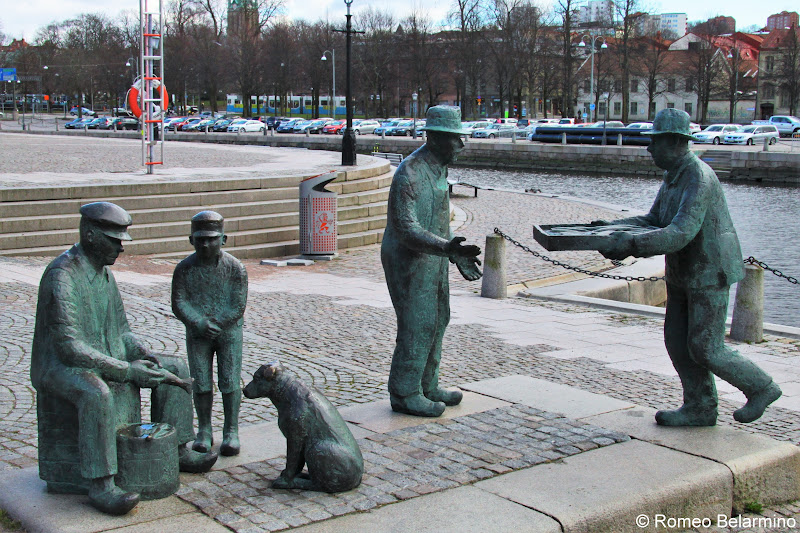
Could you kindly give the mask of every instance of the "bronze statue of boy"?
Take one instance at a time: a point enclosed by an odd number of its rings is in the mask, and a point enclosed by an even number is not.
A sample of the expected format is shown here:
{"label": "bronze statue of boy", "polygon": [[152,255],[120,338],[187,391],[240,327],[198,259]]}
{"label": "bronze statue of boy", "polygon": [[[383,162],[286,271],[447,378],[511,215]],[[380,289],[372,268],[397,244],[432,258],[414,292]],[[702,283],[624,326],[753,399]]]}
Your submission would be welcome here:
{"label": "bronze statue of boy", "polygon": [[692,138],[688,113],[674,109],[665,109],[656,116],[651,136],[649,151],[656,165],[665,170],[664,181],[648,214],[610,222],[597,221],[593,224],[628,224],[659,227],[660,229],[634,235],[621,231],[611,233],[610,244],[599,251],[608,258],[645,257],[666,254],[667,305],[664,327],[665,345],[683,386],[684,405],[676,410],[661,410],[656,415],[657,424],[668,426],[713,426],[717,419],[717,395],[714,374],[740,389],[747,396],[747,404],[734,412],[734,419],[745,424],[760,418],[767,406],[780,397],[781,389],[761,368],[724,344],[726,314],[730,286],[743,278],[744,270],[740,246],[720,184],[713,170],[690,150],[688,143]]}
{"label": "bronze statue of boy", "polygon": [[[63,492],[80,492],[87,489],[91,504],[101,511],[112,514],[125,514],[138,504],[140,495],[117,488],[114,477],[118,470],[116,433],[119,425],[141,421],[139,388],[152,388],[152,422],[170,423],[176,429],[180,445],[178,451],[180,470],[200,473],[209,470],[217,459],[214,453],[201,454],[188,449],[185,444],[193,440],[191,395],[180,387],[189,373],[185,363],[178,357],[152,354],[131,331],[114,277],[109,268],[123,251],[122,240],[132,240],[126,229],[132,222],[129,214],[117,205],[106,202],[94,202],[81,207],[80,242],[54,259],[44,272],[39,289],[31,365],[31,380],[38,393],[40,445],[45,440],[42,435],[63,432],[59,424],[72,415],[65,410],[77,411],[77,443],[79,470],[74,475],[68,465],[77,458],[65,457],[62,466],[48,470],[40,464],[40,476],[48,482],[48,488],[58,487]],[[62,450],[70,450],[71,443],[57,442]],[[43,405],[53,406],[57,413],[47,412]]]}
{"label": "bronze statue of boy", "polygon": [[231,456],[239,454],[238,419],[242,393],[241,381],[243,322],[248,290],[247,272],[242,264],[234,257],[221,249],[228,239],[223,230],[224,218],[214,211],[203,211],[192,217],[190,241],[197,251],[179,263],[175,270],[172,285],[172,307],[176,317],[185,324],[188,359],[193,382],[194,400],[198,421],[198,433],[192,449],[201,452],[208,452],[213,444],[211,417],[213,398],[213,357],[216,352],[218,372],[218,386],[222,394],[224,414],[223,439],[220,449],[222,455]]}
{"label": "bronze statue of boy", "polygon": [[474,245],[462,245],[465,237],[454,237],[450,230],[450,210],[446,168],[463,148],[460,108],[448,106],[434,106],[427,111],[427,142],[403,161],[395,172],[389,195],[387,223],[381,249],[381,258],[389,291],[397,317],[398,329],[388,384],[392,410],[419,416],[436,417],[442,415],[446,406],[458,405],[463,393],[439,388],[438,379],[442,339],[450,317],[449,298],[448,261],[455,264],[464,278],[473,282],[481,277],[479,254],[480,248]]}

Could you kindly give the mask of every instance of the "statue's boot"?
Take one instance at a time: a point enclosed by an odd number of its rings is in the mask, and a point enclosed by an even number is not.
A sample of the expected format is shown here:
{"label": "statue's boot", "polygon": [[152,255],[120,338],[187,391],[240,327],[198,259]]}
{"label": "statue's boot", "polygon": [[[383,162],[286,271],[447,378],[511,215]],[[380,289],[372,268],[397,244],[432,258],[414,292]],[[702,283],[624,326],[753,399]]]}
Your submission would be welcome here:
{"label": "statue's boot", "polygon": [[410,396],[402,397],[390,395],[391,406],[393,411],[417,416],[432,417],[438,417],[442,415],[445,409],[445,404],[439,401],[433,402],[419,393]]}
{"label": "statue's boot", "polygon": [[140,499],[139,494],[122,490],[114,484],[113,476],[107,476],[107,477],[92,479],[91,482],[88,495],[92,506],[104,513],[114,515],[123,515],[128,513],[139,503]]}
{"label": "statue's boot", "polygon": [[463,398],[463,392],[455,390],[452,391],[438,388],[434,390],[426,393],[423,395],[433,402],[441,402],[448,406],[454,406],[459,404]]}
{"label": "statue's boot", "polygon": [[777,400],[782,394],[780,387],[773,381],[766,387],[755,393],[748,395],[748,400],[744,406],[734,411],[733,416],[736,421],[743,423],[753,422],[762,416],[767,406]]}
{"label": "statue's boot", "polygon": [[198,431],[192,449],[198,452],[206,453],[211,450],[213,443],[213,435],[211,423],[211,418],[213,398],[213,393],[209,392],[207,393],[194,393],[194,402],[198,420]]}
{"label": "statue's boot", "polygon": [[661,410],[656,413],[655,418],[658,425],[667,426],[712,426],[716,425],[717,415],[717,409],[714,407],[700,408],[685,404],[677,410]]}
{"label": "statue's boot", "polygon": [[208,471],[213,467],[218,457],[218,453],[211,451],[205,453],[199,452],[188,448],[184,445],[179,445],[179,470],[183,472],[196,473],[203,473]]}
{"label": "statue's boot", "polygon": [[240,443],[238,435],[238,424],[239,410],[241,402],[242,391],[238,390],[230,393],[223,394],[224,419],[223,436],[223,441],[220,448],[221,455],[226,456],[234,456],[239,454],[240,450]]}

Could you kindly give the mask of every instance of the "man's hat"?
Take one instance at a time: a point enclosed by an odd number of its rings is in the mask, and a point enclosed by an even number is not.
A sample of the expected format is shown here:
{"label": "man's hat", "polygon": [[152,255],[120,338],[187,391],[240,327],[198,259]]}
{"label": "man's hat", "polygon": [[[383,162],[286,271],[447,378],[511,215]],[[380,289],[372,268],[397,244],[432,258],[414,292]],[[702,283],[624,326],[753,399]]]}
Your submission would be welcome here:
{"label": "man's hat", "polygon": [[461,108],[454,106],[439,105],[429,108],[426,114],[426,125],[419,130],[423,130],[461,135],[469,134],[469,131],[462,128],[461,119]]}
{"label": "man's hat", "polygon": [[80,209],[80,215],[95,225],[107,236],[122,240],[132,240],[132,237],[128,234],[127,229],[132,223],[132,218],[126,211],[117,205],[109,202],[96,202],[83,205]]}
{"label": "man's hat", "polygon": [[191,233],[193,237],[214,237],[223,235],[223,228],[224,218],[218,213],[213,211],[207,210],[198,213],[191,218]]}
{"label": "man's hat", "polygon": [[672,108],[661,110],[656,116],[653,123],[653,129],[641,132],[642,135],[662,135],[669,134],[681,137],[690,140],[698,140],[691,134],[690,123],[690,115],[684,111]]}

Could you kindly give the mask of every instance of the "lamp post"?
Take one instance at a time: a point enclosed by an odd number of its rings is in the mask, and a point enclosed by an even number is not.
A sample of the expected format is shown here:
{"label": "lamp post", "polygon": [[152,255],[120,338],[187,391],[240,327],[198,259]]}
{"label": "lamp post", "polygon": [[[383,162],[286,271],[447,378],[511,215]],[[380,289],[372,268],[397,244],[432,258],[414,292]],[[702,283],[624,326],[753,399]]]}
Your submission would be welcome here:
{"label": "lamp post", "polygon": [[335,55],[335,50],[325,50],[322,55],[321,60],[323,61],[327,61],[326,53],[331,53],[332,71],[332,90],[330,98],[331,100],[331,114],[332,118],[336,119],[336,107],[335,103],[336,83]]}
{"label": "lamp post", "polygon": [[740,51],[735,45],[727,54],[727,58],[731,60],[731,72],[734,78],[734,88],[732,96],[730,100],[729,113],[729,122],[734,123],[737,112],[738,102],[740,92],[738,88],[739,69],[740,59]]}
{"label": "lamp post", "polygon": [[590,104],[590,122],[594,122],[596,116],[594,112],[596,106],[594,102],[595,97],[594,92],[594,55],[596,51],[596,42],[598,39],[602,39],[602,43],[599,49],[607,49],[608,47],[605,41],[605,38],[601,36],[592,36],[587,34],[582,37],[578,47],[584,48],[587,46],[586,39],[590,39],[591,46],[590,53],[591,62],[590,67],[590,93],[592,100]]}
{"label": "lamp post", "polygon": [[135,73],[134,82],[139,75],[138,72],[138,62],[132,57],[131,57],[127,59],[125,66],[128,67],[134,66],[135,68]]}
{"label": "lamp post", "polygon": [[416,123],[417,117],[417,110],[418,92],[412,93],[413,111],[413,138],[416,139],[417,137]]}
{"label": "lamp post", "polygon": [[353,33],[364,33],[352,30],[352,25],[350,9],[353,0],[343,0],[347,7],[346,20],[346,30],[332,30],[338,32],[346,33],[346,116],[347,122],[345,131],[342,142],[342,166],[356,166],[356,141],[352,126],[353,116],[351,85],[351,46]]}

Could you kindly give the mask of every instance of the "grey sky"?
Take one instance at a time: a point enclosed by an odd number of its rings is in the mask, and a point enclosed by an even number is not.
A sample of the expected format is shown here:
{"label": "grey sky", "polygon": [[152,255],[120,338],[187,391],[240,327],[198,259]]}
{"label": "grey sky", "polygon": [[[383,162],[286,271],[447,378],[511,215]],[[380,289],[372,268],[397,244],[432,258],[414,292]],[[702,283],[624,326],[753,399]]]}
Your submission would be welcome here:
{"label": "grey sky", "polygon": [[[110,7],[108,0],[30,0],[20,1],[8,0],[0,12],[0,26],[7,37],[33,39],[37,29],[53,21],[61,21],[82,13],[103,12],[113,16],[125,9],[138,12],[138,0],[119,0]],[[798,10],[797,0],[770,0],[766,2],[755,2],[744,0],[729,0],[725,2],[700,2],[696,0],[673,0],[661,2],[657,0],[645,0],[648,5],[652,5],[655,12],[686,12],[690,21],[703,19],[722,14],[735,17],[739,28],[754,24],[765,25],[767,16],[785,10],[789,11]],[[416,8],[426,12],[435,21],[442,21],[453,0],[354,0],[351,10],[355,13],[366,5],[379,9],[391,11],[400,19]],[[327,18],[332,21],[344,19],[345,6],[342,0],[286,0],[287,14],[290,18],[304,18],[311,21]],[[543,6],[551,0],[542,0]]]}

